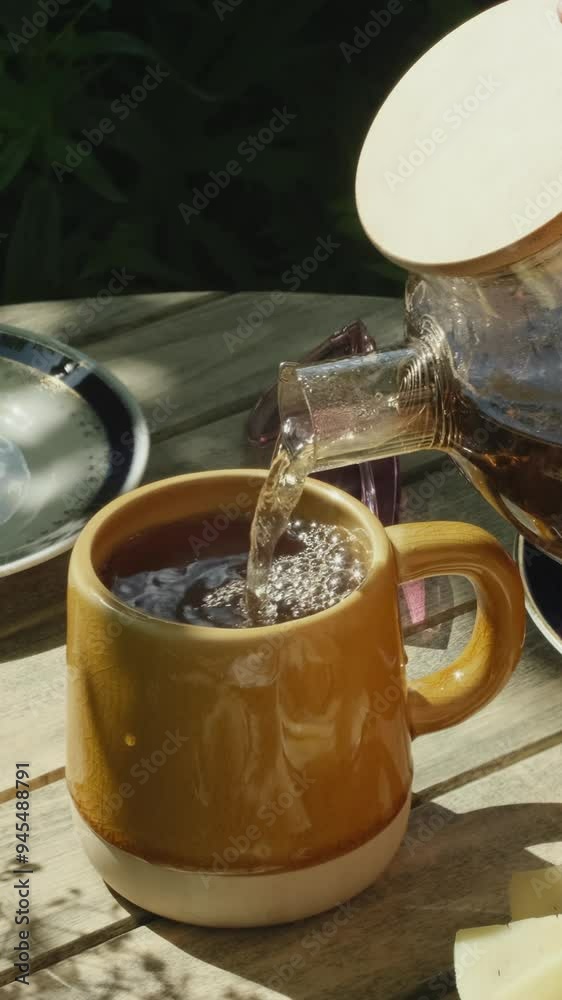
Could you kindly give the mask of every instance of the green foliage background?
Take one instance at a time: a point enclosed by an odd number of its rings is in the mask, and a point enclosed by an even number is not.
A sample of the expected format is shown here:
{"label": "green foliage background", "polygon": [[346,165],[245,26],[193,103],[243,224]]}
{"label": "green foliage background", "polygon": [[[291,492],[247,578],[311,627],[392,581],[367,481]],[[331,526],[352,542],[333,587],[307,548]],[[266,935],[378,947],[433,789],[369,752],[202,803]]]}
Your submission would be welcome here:
{"label": "green foliage background", "polygon": [[[283,270],[302,261],[314,247],[317,237],[331,235],[342,247],[308,281],[305,289],[400,295],[403,274],[380,257],[363,236],[355,214],[353,192],[355,167],[362,140],[374,113],[395,82],[416,57],[452,27],[491,4],[475,0],[403,0],[403,11],[363,50],[347,61],[341,49],[385,2],[306,0],[283,4],[276,0],[239,0],[220,6],[210,0],[68,1],[27,41],[21,27],[42,9],[37,0],[2,0],[0,19],[0,298],[9,302],[87,295],[104,287],[114,266],[136,275],[132,291],[222,288],[236,290],[278,287]],[[199,215],[186,224],[177,206],[193,202],[193,192],[234,157],[244,166],[241,174]],[[297,117],[250,165],[237,154],[239,143],[268,124],[274,108],[285,108]],[[115,131],[59,181],[52,166],[107,116],[115,122]],[[112,102],[142,82],[147,66],[160,66],[170,75],[122,122],[110,110]]]}

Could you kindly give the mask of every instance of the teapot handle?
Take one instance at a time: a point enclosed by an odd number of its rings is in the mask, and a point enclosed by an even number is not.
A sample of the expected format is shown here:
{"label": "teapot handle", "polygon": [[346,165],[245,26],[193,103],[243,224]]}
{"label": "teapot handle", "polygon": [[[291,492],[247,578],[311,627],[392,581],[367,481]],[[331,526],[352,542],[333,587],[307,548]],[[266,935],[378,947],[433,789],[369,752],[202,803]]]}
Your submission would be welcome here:
{"label": "teapot handle", "polygon": [[507,683],[520,657],[525,635],[525,609],[523,589],[516,565],[497,540],[487,532],[475,526],[458,522],[433,522],[401,525],[388,528],[387,532],[394,549],[400,582],[405,583],[437,575],[463,575],[474,585],[477,601],[477,615],[472,637],[458,658],[450,666],[410,683],[408,697],[410,722],[413,738],[458,724],[485,706]]}

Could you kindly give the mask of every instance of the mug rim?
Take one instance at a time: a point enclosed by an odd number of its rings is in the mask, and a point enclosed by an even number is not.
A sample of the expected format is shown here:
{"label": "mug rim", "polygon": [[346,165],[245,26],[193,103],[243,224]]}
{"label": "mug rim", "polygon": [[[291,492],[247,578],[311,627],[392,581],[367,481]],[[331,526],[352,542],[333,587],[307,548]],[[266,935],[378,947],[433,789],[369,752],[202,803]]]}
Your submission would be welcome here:
{"label": "mug rim", "polygon": [[91,518],[80,534],[72,552],[69,569],[68,584],[83,589],[87,595],[94,596],[114,612],[143,624],[158,624],[179,630],[200,640],[247,643],[250,639],[259,641],[264,634],[297,629],[316,623],[320,625],[328,618],[339,614],[360,600],[365,589],[386,561],[391,544],[383,524],[363,503],[337,487],[308,476],[303,494],[316,495],[321,500],[336,502],[350,511],[354,519],[365,532],[370,542],[368,553],[370,559],[367,571],[360,586],[337,604],[301,618],[260,626],[241,628],[210,627],[160,618],[126,604],[105,585],[94,566],[92,551],[98,533],[108,520],[139,497],[199,481],[246,479],[265,480],[269,469],[243,469],[211,470],[164,478],[141,486],[117,497],[106,505]]}

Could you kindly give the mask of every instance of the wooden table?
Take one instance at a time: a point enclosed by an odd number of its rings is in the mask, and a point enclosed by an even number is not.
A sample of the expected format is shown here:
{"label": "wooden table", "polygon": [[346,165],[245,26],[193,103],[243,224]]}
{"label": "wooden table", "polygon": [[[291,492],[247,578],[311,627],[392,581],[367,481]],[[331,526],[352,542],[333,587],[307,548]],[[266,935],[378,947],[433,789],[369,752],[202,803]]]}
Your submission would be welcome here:
{"label": "wooden table", "polygon": [[[506,691],[479,716],[447,732],[420,739],[415,746],[415,802],[407,840],[383,880],[350,904],[347,921],[337,928],[328,914],[303,923],[264,930],[212,931],[175,924],[139,910],[111,893],[90,866],[72,829],[64,775],[64,590],[67,556],[0,583],[0,853],[2,858],[0,1000],[28,997],[109,1000],[265,1000],[279,995],[294,1000],[387,1000],[456,997],[451,969],[454,937],[457,928],[508,920],[507,889],[512,871],[562,862],[562,661],[530,624],[524,659]],[[112,300],[71,340],[113,370],[140,399],[154,435],[147,480],[193,470],[265,463],[244,444],[244,425],[248,409],[260,389],[273,379],[278,361],[297,357],[345,321],[362,316],[381,345],[401,336],[401,304],[390,300],[299,295],[285,296],[250,336],[230,337],[256,306],[270,296],[210,294],[136,296]],[[510,548],[514,540],[510,529],[441,456],[427,455],[405,463],[405,517],[420,520],[443,518],[475,521],[492,531]],[[435,669],[452,659],[467,638],[474,616],[473,594],[464,582],[454,579],[431,587],[425,620],[404,627],[412,675]],[[11,872],[15,841],[14,763],[31,759],[33,973],[29,987],[14,982],[15,894]],[[77,318],[80,303],[63,302],[3,308],[0,321],[56,335]]]}

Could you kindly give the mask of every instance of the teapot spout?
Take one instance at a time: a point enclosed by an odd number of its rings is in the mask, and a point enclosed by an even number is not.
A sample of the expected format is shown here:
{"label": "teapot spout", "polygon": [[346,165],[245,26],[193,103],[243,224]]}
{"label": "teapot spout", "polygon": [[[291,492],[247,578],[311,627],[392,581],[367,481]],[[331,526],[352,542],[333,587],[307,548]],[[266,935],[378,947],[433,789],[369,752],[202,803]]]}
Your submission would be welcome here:
{"label": "teapot spout", "polygon": [[424,449],[443,447],[439,430],[443,422],[442,390],[442,359],[437,358],[430,343],[422,339],[411,341],[392,350],[306,366],[288,363],[281,365],[278,391],[282,444],[293,457],[305,448],[312,453],[314,471],[322,471]]}

